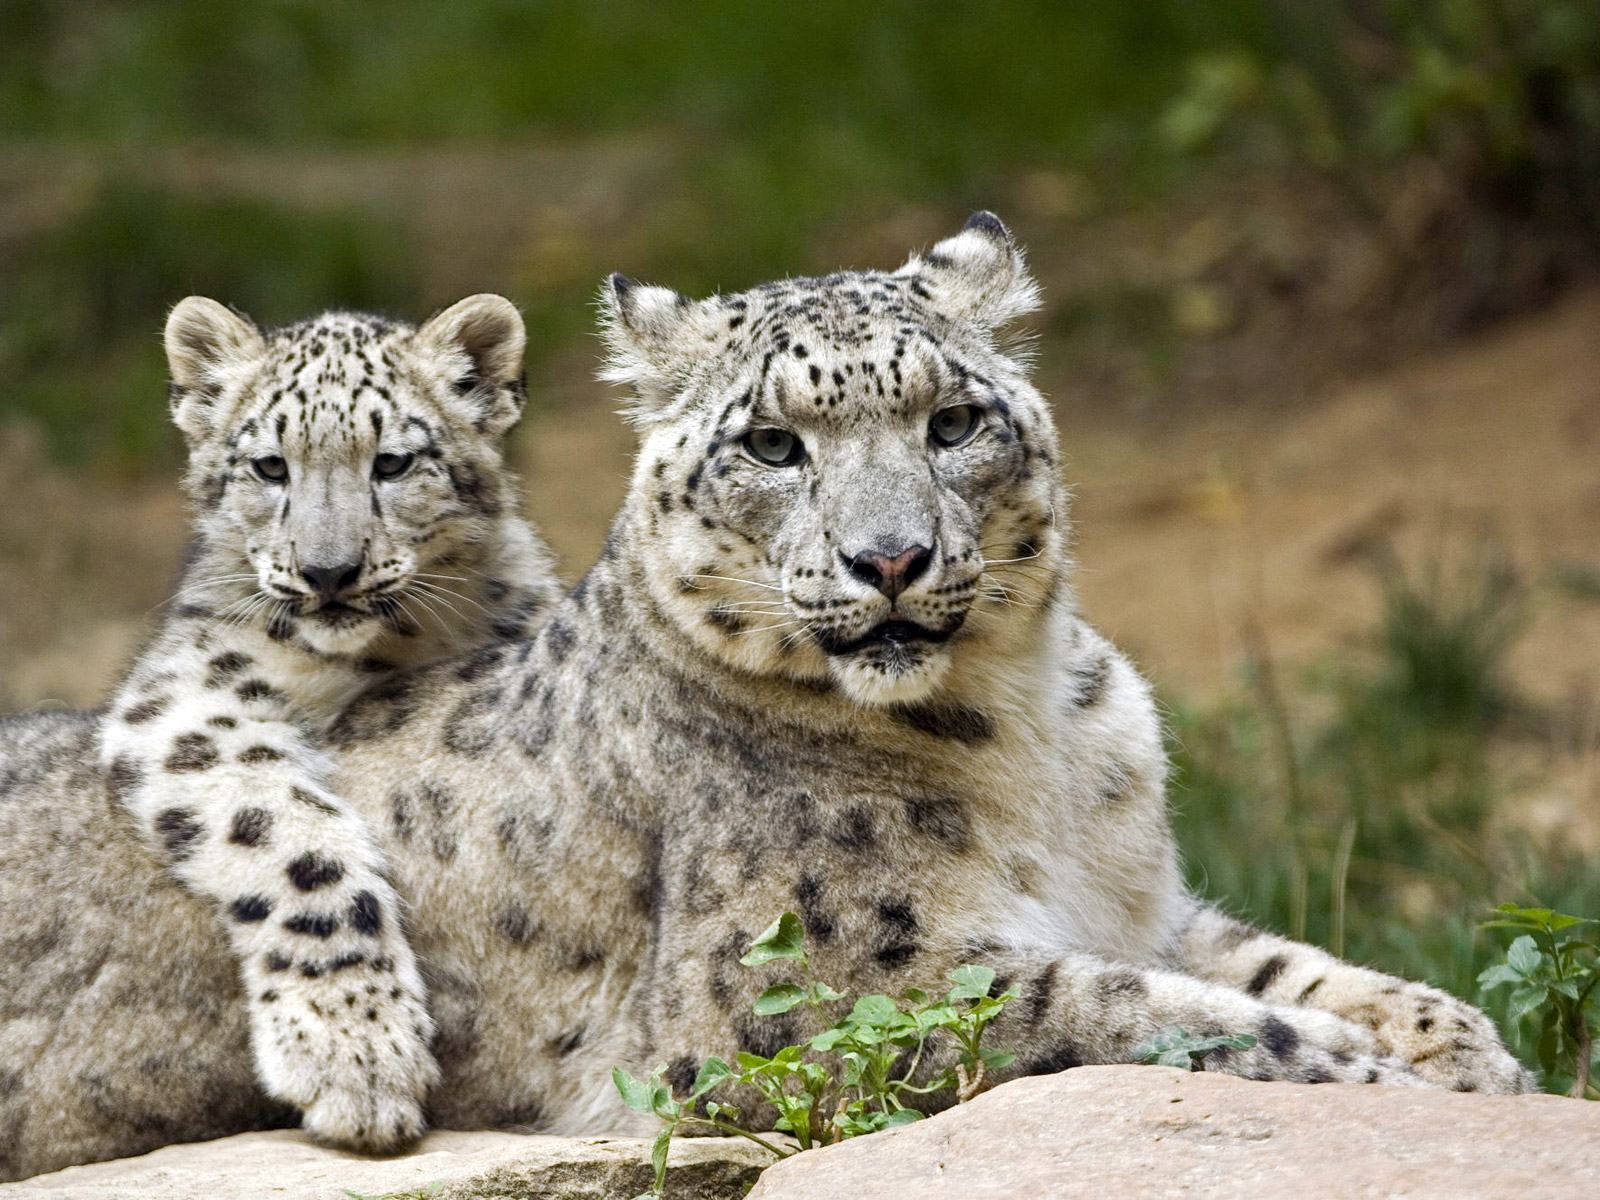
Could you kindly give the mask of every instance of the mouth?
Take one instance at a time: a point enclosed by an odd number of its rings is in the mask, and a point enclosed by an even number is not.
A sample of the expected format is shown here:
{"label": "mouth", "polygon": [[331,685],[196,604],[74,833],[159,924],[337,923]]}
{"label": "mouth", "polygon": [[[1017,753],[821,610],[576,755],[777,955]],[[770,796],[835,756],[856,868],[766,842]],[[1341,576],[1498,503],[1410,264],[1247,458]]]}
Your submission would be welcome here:
{"label": "mouth", "polygon": [[346,627],[370,618],[373,614],[353,607],[343,601],[328,601],[305,615],[324,624],[336,627]]}
{"label": "mouth", "polygon": [[829,655],[849,655],[876,647],[894,648],[946,642],[964,622],[964,614],[959,614],[953,622],[943,628],[933,628],[892,613],[888,618],[856,638],[845,640],[835,630],[817,629],[812,635],[820,648]]}

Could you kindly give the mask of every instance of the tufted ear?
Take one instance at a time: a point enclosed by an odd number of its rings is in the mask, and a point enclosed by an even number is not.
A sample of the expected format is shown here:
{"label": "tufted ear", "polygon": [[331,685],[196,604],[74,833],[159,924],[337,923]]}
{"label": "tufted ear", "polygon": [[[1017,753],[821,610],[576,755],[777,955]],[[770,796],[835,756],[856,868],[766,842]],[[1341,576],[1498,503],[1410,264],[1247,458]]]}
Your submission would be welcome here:
{"label": "tufted ear", "polygon": [[170,404],[173,420],[190,444],[203,439],[211,430],[215,404],[228,377],[260,358],[266,349],[260,332],[249,318],[211,299],[193,295],[179,302],[169,313],[163,337],[171,382]]}
{"label": "tufted ear", "polygon": [[971,216],[958,234],[941,241],[923,255],[914,255],[896,274],[919,277],[932,294],[937,308],[951,318],[993,330],[1040,306],[1038,287],[1026,271],[1022,252],[1000,219],[988,211],[978,211]]}
{"label": "tufted ear", "polygon": [[679,389],[713,330],[707,302],[695,302],[671,289],[640,284],[620,274],[612,274],[603,286],[600,297],[602,335],[609,353],[600,374],[601,379],[634,387],[635,399],[630,416],[644,417],[669,402]]}
{"label": "tufted ear", "polygon": [[428,320],[416,331],[416,343],[424,352],[439,356],[442,367],[450,373],[456,391],[473,410],[474,425],[481,431],[497,436],[507,431],[520,416],[526,397],[523,364],[526,339],[525,323],[515,306],[506,298],[493,294],[479,294],[463,299]]}

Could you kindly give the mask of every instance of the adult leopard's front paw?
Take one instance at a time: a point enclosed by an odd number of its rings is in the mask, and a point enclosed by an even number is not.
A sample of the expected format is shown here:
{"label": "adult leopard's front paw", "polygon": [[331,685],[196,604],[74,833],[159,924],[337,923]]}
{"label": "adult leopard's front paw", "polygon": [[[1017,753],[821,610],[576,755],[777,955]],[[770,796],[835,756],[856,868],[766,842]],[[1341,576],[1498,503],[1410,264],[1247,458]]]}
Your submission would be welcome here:
{"label": "adult leopard's front paw", "polygon": [[1493,1021],[1477,1008],[1449,994],[1423,984],[1405,983],[1396,987],[1391,983],[1367,1004],[1352,1012],[1352,1018],[1370,1027],[1381,1051],[1399,1060],[1428,1082],[1454,1090],[1503,1094],[1517,1094],[1538,1091],[1537,1080],[1506,1047]]}
{"label": "adult leopard's front paw", "polygon": [[414,1142],[425,1129],[423,1105],[429,1088],[438,1080],[438,1068],[427,1046],[433,1030],[414,969],[398,974],[388,959],[381,958],[305,975],[304,963],[254,997],[254,1036],[258,1070],[269,1092],[303,1109],[303,1126],[319,1143],[369,1153],[392,1153]]}
{"label": "adult leopard's front paw", "polygon": [[1234,1065],[1223,1068],[1256,1078],[1312,1083],[1358,1083],[1408,1087],[1429,1087],[1430,1083],[1410,1070],[1405,1063],[1389,1056],[1366,1029],[1326,1012],[1285,1007],[1269,1009],[1253,1030],[1258,1044]]}

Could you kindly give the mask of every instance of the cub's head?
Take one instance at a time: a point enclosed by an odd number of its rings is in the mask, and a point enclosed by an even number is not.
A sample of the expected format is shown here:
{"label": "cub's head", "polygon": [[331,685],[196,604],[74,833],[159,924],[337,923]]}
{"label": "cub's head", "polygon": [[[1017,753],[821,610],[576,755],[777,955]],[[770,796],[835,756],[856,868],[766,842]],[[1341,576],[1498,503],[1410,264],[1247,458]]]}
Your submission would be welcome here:
{"label": "cub's head", "polygon": [[501,438],[522,411],[524,326],[514,306],[497,295],[466,298],[417,328],[365,315],[336,312],[270,332],[213,300],[190,296],[172,310],[165,329],[173,415],[190,448],[185,486],[196,509],[207,574],[186,581],[188,591],[229,598],[228,619],[260,621],[277,638],[299,637],[325,652],[355,652],[386,630],[403,630],[437,612],[462,568],[515,498],[501,462]]}
{"label": "cub's head", "polygon": [[831,680],[859,702],[910,703],[928,696],[977,647],[993,648],[1024,636],[1057,583],[1064,554],[1053,420],[1019,356],[996,337],[1006,323],[1037,306],[1036,289],[1006,228],[990,213],[978,213],[960,232],[892,272],[852,272],[766,284],[741,294],[698,301],[614,275],[603,293],[611,355],[605,377],[632,385],[643,442],[628,502],[655,602],[706,650],[747,671],[813,682]]}

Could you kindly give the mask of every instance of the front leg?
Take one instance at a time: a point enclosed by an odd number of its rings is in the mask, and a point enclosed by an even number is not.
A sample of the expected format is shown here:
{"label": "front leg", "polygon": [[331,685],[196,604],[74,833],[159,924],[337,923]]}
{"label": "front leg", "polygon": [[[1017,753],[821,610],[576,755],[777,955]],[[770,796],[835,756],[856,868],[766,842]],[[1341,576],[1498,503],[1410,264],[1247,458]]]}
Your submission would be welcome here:
{"label": "front leg", "polygon": [[428,1046],[433,1030],[420,974],[400,922],[398,897],[385,878],[379,848],[362,819],[321,784],[327,774],[314,748],[271,687],[225,659],[226,686],[185,688],[174,678],[122,695],[105,718],[101,748],[111,787],[187,888],[215,903],[237,957],[247,998],[257,1075],[268,1093],[302,1108],[305,1128],[321,1142],[366,1151],[391,1151],[414,1141],[424,1129],[423,1101],[438,1072]]}
{"label": "front leg", "polygon": [[1080,1065],[1134,1062],[1139,1047],[1161,1028],[1175,1025],[1196,1036],[1251,1034],[1257,1043],[1248,1050],[1214,1050],[1205,1067],[1258,1080],[1371,1083],[1424,1088],[1428,1084],[1385,1054],[1366,1029],[1328,1013],[1271,1002],[1231,987],[1168,970],[1119,964],[1082,956],[1048,959],[1034,955],[1006,955],[984,960],[1002,974],[998,983],[1020,984],[1021,995],[1008,1006],[995,1027],[993,1045],[1016,1049],[1017,1060],[1007,1074],[1038,1074]]}
{"label": "front leg", "polygon": [[1318,948],[1273,935],[1230,917],[1214,907],[1198,905],[1176,948],[1176,966],[1201,977],[1226,983],[1264,1001],[1330,1012],[1371,1032],[1382,1053],[1395,1057],[1428,1081],[1454,1090],[1512,1094],[1537,1091],[1537,1082],[1506,1048],[1494,1024],[1482,1011],[1435,987],[1403,980],[1341,961]]}

